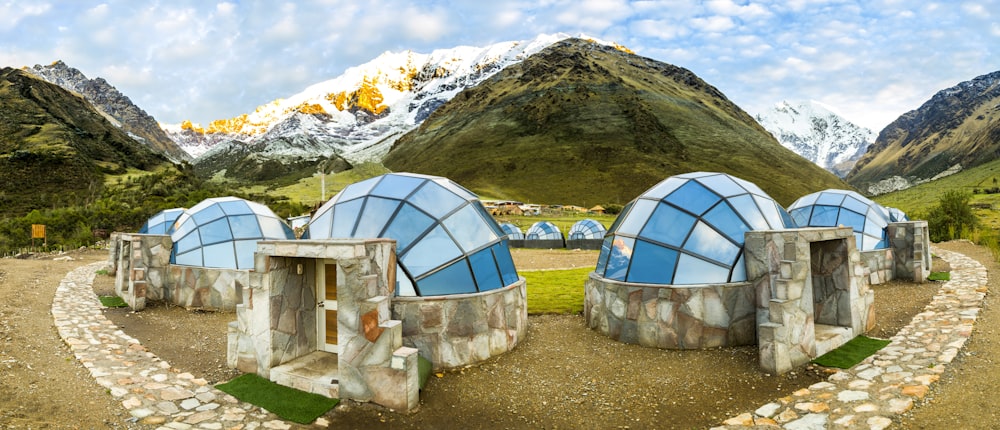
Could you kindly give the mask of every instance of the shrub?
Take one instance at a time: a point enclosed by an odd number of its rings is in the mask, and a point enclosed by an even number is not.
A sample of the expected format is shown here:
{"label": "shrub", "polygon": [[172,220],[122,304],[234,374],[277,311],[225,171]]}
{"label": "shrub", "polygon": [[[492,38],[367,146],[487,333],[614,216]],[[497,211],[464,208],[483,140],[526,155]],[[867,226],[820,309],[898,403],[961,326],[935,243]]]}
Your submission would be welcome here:
{"label": "shrub", "polygon": [[937,242],[955,239],[963,238],[973,233],[978,226],[978,221],[969,204],[971,195],[955,190],[944,193],[936,206],[931,209],[927,217],[931,241]]}

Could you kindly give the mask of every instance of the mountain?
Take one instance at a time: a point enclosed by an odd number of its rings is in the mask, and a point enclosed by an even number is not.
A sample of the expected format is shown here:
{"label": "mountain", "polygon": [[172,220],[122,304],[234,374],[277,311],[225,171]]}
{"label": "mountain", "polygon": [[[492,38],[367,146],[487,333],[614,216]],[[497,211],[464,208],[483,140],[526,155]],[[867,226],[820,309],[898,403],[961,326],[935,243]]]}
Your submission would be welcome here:
{"label": "mountain", "polygon": [[839,178],[781,146],[762,126],[719,91],[688,70],[640,56],[603,44],[575,38],[559,41],[516,64],[510,65],[475,87],[468,88],[434,111],[419,127],[397,140],[383,161],[389,169],[446,176],[485,196],[552,203],[594,204],[625,203],[670,175],[695,171],[727,172],[756,183],[785,206],[800,196],[823,189],[847,187]]}
{"label": "mountain", "polygon": [[835,113],[821,103],[813,101],[792,104],[784,100],[762,114],[756,116],[757,121],[777,139],[782,145],[840,177],[844,177],[864,153],[875,138],[875,133],[866,128],[859,127]]}
{"label": "mountain", "polygon": [[115,125],[121,128],[132,138],[147,145],[155,151],[161,153],[174,162],[178,162],[191,159],[160,127],[154,118],[132,103],[130,99],[102,78],[89,79],[77,69],[67,66],[63,61],[57,61],[47,66],[36,65],[30,68],[26,67],[23,70],[49,82],[68,90],[80,94]]}
{"label": "mountain", "polygon": [[849,183],[870,194],[879,194],[906,188],[912,185],[936,179],[996,159],[1000,154],[1000,70],[940,91],[917,109],[903,114],[880,132],[875,142],[858,162],[846,178]]}
{"label": "mountain", "polygon": [[482,48],[465,46],[434,51],[428,55],[412,52],[386,52],[366,64],[348,69],[339,77],[310,86],[300,93],[258,107],[254,112],[229,119],[213,121],[206,127],[188,122],[165,127],[169,135],[201,163],[203,159],[211,160],[212,169],[230,169],[219,161],[226,160],[233,164],[253,162],[245,154],[256,154],[258,161],[295,159],[304,160],[340,155],[353,162],[380,159],[398,137],[413,129],[432,112],[464,89],[475,86],[504,67],[518,62],[554,42],[568,35],[543,35],[525,42],[502,42]]}
{"label": "mountain", "polygon": [[0,179],[0,218],[11,216],[22,216],[32,209],[59,207],[69,205],[85,205],[100,195],[106,174],[121,174],[132,168],[147,170],[166,162],[164,158],[133,139],[122,130],[110,122],[82,97],[19,69],[3,68],[0,72]]}

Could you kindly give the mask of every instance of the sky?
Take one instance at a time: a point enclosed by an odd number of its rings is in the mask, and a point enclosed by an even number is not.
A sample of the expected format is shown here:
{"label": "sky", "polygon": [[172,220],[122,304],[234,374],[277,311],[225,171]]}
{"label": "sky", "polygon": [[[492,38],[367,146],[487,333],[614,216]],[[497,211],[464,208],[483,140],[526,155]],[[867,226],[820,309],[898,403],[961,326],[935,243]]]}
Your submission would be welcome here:
{"label": "sky", "polygon": [[481,46],[560,32],[619,43],[644,56],[691,70],[750,114],[760,113],[782,101],[819,101],[853,122],[877,132],[904,113],[916,109],[938,91],[1000,69],[1000,0],[956,1],[880,0],[706,0],[627,1],[623,0],[521,0],[407,1],[403,0],[221,1],[193,0],[146,1],[138,0],[0,0],[0,68],[45,65],[60,59],[91,78],[102,77],[163,124],[189,120],[202,124],[254,111],[257,106],[298,93],[310,85],[339,76],[345,69],[370,61],[384,52],[410,50],[420,53],[463,45]]}

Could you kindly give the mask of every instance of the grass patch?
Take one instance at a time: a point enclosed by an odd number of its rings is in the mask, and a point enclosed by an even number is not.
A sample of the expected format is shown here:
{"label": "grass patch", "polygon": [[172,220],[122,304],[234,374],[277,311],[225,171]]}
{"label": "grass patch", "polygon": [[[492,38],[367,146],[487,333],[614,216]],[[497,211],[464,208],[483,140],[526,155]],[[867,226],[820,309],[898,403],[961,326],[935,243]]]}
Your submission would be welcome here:
{"label": "grass patch", "polygon": [[99,299],[101,303],[105,307],[113,308],[122,307],[126,307],[127,303],[120,297],[116,296],[100,296]]}
{"label": "grass patch", "polygon": [[852,367],[884,347],[890,343],[890,340],[875,339],[864,336],[858,336],[843,345],[813,360],[812,362],[821,366],[847,369]]}
{"label": "grass patch", "polygon": [[301,424],[309,424],[338,404],[339,399],[333,399],[317,394],[309,393],[280,385],[267,380],[255,374],[244,374],[228,382],[216,385],[216,388],[237,398],[265,409],[285,419]]}
{"label": "grass patch", "polygon": [[432,370],[432,364],[429,360],[418,354],[418,369],[419,385],[420,389],[424,388]]}
{"label": "grass patch", "polygon": [[932,272],[927,279],[931,281],[950,281],[950,272]]}
{"label": "grass patch", "polygon": [[583,311],[584,293],[584,284],[593,267],[562,270],[530,271],[519,271],[519,274],[525,278],[527,283],[528,314],[575,314]]}

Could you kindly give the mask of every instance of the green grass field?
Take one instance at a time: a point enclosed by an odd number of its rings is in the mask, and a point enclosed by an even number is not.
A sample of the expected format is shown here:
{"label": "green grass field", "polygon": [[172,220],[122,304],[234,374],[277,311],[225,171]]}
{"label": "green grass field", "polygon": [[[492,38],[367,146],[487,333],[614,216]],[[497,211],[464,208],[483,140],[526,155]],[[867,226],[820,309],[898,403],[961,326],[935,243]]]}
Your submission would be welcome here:
{"label": "green grass field", "polygon": [[519,274],[524,277],[527,283],[528,314],[575,314],[583,311],[584,293],[584,283],[593,269],[592,267],[585,268],[562,270],[528,271],[520,271]]}
{"label": "green grass field", "polygon": [[974,211],[985,226],[992,228],[1000,228],[1000,194],[973,194],[976,189],[981,191],[1000,186],[1000,159],[995,161],[908,189],[878,196],[873,199],[884,206],[894,207],[903,211],[913,218],[920,218],[928,213],[939,201],[942,195],[948,191],[957,190],[967,193],[972,196],[970,203],[975,207]]}

